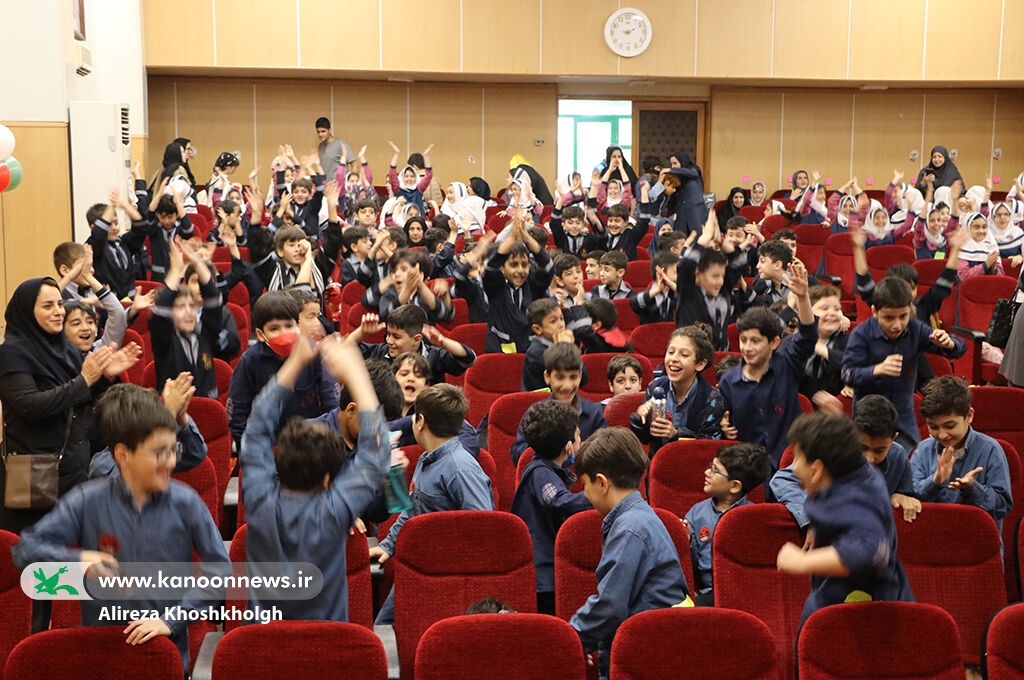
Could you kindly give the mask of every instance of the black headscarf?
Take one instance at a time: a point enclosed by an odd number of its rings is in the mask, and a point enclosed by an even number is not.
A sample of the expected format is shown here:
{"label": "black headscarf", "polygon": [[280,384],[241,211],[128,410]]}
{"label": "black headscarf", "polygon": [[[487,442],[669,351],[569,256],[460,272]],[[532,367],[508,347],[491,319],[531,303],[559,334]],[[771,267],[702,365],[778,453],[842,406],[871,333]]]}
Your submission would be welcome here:
{"label": "black headscarf", "polygon": [[57,288],[57,282],[51,277],[28,279],[18,286],[7,305],[5,315],[7,325],[5,340],[0,347],[0,376],[18,373],[27,373],[37,377],[45,377],[55,385],[63,384],[75,378],[81,372],[82,354],[67,338],[63,331],[53,334],[48,333],[38,323],[35,317],[34,308],[41,288],[45,283]]}
{"label": "black headscarf", "polygon": [[[605,167],[611,166],[611,159],[613,151],[618,150],[622,156],[621,169],[613,170],[609,177],[609,181],[617,179],[624,184],[628,183],[632,191],[636,183],[638,178],[635,172],[626,159],[620,146],[610,146],[606,148]],[[622,170],[626,171],[623,177]]]}
{"label": "black headscarf", "polygon": [[[182,164],[185,169],[189,179],[190,184],[195,185],[196,183],[195,178],[191,170],[187,158],[183,163],[179,157],[178,162]],[[187,138],[178,138],[173,141],[184,150],[190,144],[191,140]],[[165,153],[165,159],[166,157],[166,151]]]}
{"label": "black headscarf", "polygon": [[743,197],[743,207],[750,205],[746,190],[742,187],[737,186],[732,188],[729,193],[725,198],[725,202],[717,215],[720,227],[724,232],[726,221],[730,218],[739,214],[740,208],[736,208],[733,204],[733,197],[739,192]]}
{"label": "black headscarf", "polygon": [[539,202],[543,205],[554,205],[554,200],[550,193],[545,180],[536,169],[527,164],[523,163],[512,169],[511,173],[514,178],[516,173],[520,169],[529,175],[531,182],[531,188],[534,195]]}
{"label": "black headscarf", "polygon": [[698,167],[687,152],[683,151],[671,153],[670,158],[673,157],[680,163],[681,169],[692,168],[696,168]]}
{"label": "black headscarf", "polygon": [[491,192],[489,185],[482,177],[470,177],[470,186],[474,194],[485,201],[489,201]]}
{"label": "black headscarf", "polygon": [[950,160],[947,148],[943,146],[934,146],[930,152],[929,157],[937,152],[941,154],[945,160],[943,164],[939,167],[934,166],[930,160],[928,164],[921,169],[918,176],[917,187],[924,192],[926,186],[923,180],[926,174],[933,174],[935,178],[933,185],[935,189],[945,186],[950,186],[959,179],[966,188],[966,185],[956,165]]}

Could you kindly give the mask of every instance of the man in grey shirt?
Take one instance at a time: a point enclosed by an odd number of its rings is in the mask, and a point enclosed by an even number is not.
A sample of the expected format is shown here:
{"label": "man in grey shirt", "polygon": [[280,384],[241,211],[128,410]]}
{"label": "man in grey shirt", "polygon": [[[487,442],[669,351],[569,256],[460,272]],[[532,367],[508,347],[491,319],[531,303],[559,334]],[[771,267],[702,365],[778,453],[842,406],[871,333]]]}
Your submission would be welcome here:
{"label": "man in grey shirt", "polygon": [[328,180],[336,179],[337,170],[341,163],[342,155],[349,161],[354,160],[355,157],[351,148],[346,141],[334,137],[329,119],[325,117],[319,117],[315,123],[316,132],[319,142],[318,149],[319,161],[325,175]]}

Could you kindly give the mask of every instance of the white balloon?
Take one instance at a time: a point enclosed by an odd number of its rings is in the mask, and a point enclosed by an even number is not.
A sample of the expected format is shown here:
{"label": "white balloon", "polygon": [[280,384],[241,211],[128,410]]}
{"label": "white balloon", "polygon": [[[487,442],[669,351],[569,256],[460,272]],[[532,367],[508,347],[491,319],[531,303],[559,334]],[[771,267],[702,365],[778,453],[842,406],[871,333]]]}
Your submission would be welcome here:
{"label": "white balloon", "polygon": [[0,159],[5,158],[13,154],[15,147],[15,139],[12,131],[4,125],[0,124]]}

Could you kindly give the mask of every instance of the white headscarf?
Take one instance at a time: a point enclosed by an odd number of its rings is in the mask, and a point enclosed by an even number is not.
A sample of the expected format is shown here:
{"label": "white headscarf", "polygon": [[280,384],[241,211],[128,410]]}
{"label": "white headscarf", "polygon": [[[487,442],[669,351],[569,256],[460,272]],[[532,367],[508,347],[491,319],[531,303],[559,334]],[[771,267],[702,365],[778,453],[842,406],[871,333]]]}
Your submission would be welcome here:
{"label": "white headscarf", "polygon": [[532,190],[532,182],[528,173],[521,169],[514,174],[513,183],[520,186],[520,198],[516,204],[509,203],[509,207],[522,207],[532,210],[535,204],[535,200]]}
{"label": "white headscarf", "polygon": [[[767,188],[765,182],[756,181],[751,185],[751,190],[749,196],[750,205],[755,206],[759,206],[766,202],[770,200],[766,190]],[[753,198],[753,187],[758,186],[756,185],[761,185],[764,190],[764,196],[759,202],[755,202]]]}
{"label": "white headscarf", "polygon": [[441,212],[449,216],[458,223],[460,219],[469,221],[469,230],[480,230],[486,222],[486,211],[485,202],[479,197],[470,195],[465,184],[461,182],[451,182],[455,201],[449,201],[447,197],[441,207]]}
{"label": "white headscarf", "polygon": [[606,195],[606,207],[610,207],[618,204],[622,202],[623,185],[621,181],[616,179],[613,179],[608,182],[608,188],[610,188],[612,183],[617,183],[619,187],[619,198],[612,198],[609,191]]}
{"label": "white headscarf", "polygon": [[[1012,248],[1020,248],[1024,243],[1024,231],[1014,217],[1022,201],[1011,199],[1005,202],[992,204],[988,219],[989,234],[993,237],[1000,250]],[[1009,212],[1010,221],[1005,229],[1000,229],[995,223],[995,213],[1002,208]]]}
{"label": "white headscarf", "polygon": [[899,191],[898,209],[890,216],[890,221],[895,225],[904,223],[910,213],[920,215],[925,206],[924,198],[920,191],[914,186],[903,183]]}
{"label": "white headscarf", "polygon": [[974,201],[975,211],[980,211],[983,205],[986,201],[986,196],[987,192],[984,186],[978,185],[974,185],[967,190],[964,195],[967,198]]}
{"label": "white headscarf", "polygon": [[948,206],[952,207],[951,196],[951,190],[947,185],[934,190],[933,197],[933,204],[936,205],[942,203]]}
{"label": "white headscarf", "polygon": [[985,261],[988,255],[999,250],[999,247],[991,231],[986,231],[985,237],[980,241],[976,240],[970,233],[971,224],[977,219],[985,219],[984,215],[978,212],[973,212],[966,215],[961,223],[963,229],[967,230],[968,238],[961,250],[961,257],[963,260],[976,263]]}
{"label": "white headscarf", "polygon": [[842,210],[844,203],[849,202],[853,204],[853,211],[856,212],[856,199],[852,196],[848,194],[844,194],[840,199],[837,205],[837,210],[836,219],[839,225],[845,228],[848,227],[849,217],[843,214]]}
{"label": "white headscarf", "polygon": [[[398,176],[399,184],[402,189],[411,190],[416,188],[420,180],[419,176],[415,168],[411,165],[406,165],[401,171]],[[410,171],[413,173],[414,177],[411,184],[407,184],[405,177],[406,171]]]}
{"label": "white headscarf", "polygon": [[[864,231],[876,240],[883,239],[891,233],[893,226],[889,218],[888,213],[880,202],[871,198],[868,214],[863,226]],[[879,213],[885,215],[886,219],[885,225],[881,227],[874,226],[874,216]]]}

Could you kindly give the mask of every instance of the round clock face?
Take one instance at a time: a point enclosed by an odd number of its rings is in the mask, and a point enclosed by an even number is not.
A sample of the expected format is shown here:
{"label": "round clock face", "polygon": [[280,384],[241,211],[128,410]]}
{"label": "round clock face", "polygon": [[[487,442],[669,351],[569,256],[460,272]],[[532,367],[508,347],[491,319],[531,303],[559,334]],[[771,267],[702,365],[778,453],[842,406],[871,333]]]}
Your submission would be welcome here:
{"label": "round clock face", "polygon": [[611,14],[606,22],[604,32],[606,42],[609,48],[618,55],[624,57],[634,57],[644,52],[651,42],[652,34],[652,26],[650,20],[642,11],[632,8],[622,8]]}

